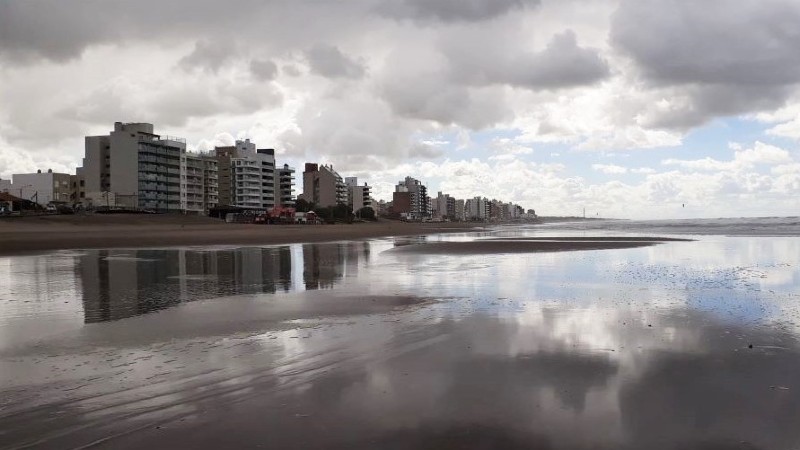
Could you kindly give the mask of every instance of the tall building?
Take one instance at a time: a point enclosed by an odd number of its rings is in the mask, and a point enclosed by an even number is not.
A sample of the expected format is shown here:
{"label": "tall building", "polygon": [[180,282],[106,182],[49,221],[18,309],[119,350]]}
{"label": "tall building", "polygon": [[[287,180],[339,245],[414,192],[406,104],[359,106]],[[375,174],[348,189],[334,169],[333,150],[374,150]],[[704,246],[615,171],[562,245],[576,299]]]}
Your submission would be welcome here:
{"label": "tall building", "polygon": [[218,183],[219,187],[218,196],[218,204],[221,206],[232,206],[234,202],[232,186],[232,182],[231,159],[236,156],[236,146],[224,146],[222,147],[215,147],[214,152],[217,161],[218,173]]}
{"label": "tall building", "polygon": [[[427,189],[420,181],[407,176],[404,180],[399,182],[395,189],[395,193],[408,193],[409,210],[406,214],[410,220],[420,220],[431,217],[431,206],[430,199],[427,194]],[[394,212],[402,214],[406,211],[399,211],[399,209],[406,209],[397,204]],[[405,200],[404,195],[394,196],[402,204]]]}
{"label": "tall building", "polygon": [[373,212],[376,209],[371,197],[371,187],[366,183],[360,186],[358,183],[357,177],[347,177],[345,181],[348,196],[347,203],[354,214],[365,207],[373,208]]}
{"label": "tall building", "polygon": [[238,146],[243,141],[237,141],[237,156],[231,159],[231,176],[232,204],[238,207],[263,210],[271,209],[276,206],[275,191],[275,166],[274,149],[261,149],[255,150],[254,145],[252,149],[247,146]]}
{"label": "tall building", "polygon": [[465,212],[466,220],[479,221],[484,221],[489,218],[490,210],[490,203],[486,198],[476,197],[475,198],[466,200],[465,205]]}
{"label": "tall building", "polygon": [[181,209],[187,213],[206,214],[218,205],[218,164],[216,158],[211,154],[204,154],[186,153],[182,159]]}
{"label": "tall building", "polygon": [[459,200],[455,200],[454,209],[454,220],[462,221],[466,220],[465,215],[465,200],[461,199],[457,199]]}
{"label": "tall building", "polygon": [[431,200],[432,205],[431,209],[435,212],[434,217],[441,219],[456,220],[456,214],[455,210],[456,200],[448,194],[442,194],[442,192],[438,192],[437,198]]}
{"label": "tall building", "polygon": [[[248,139],[236,141],[235,146],[223,147],[216,147],[215,151],[219,173],[219,204],[223,206],[233,206],[250,209],[264,210],[271,209],[280,203],[280,172],[276,169],[274,149],[259,149]],[[293,178],[290,173],[287,181],[291,182]]]}
{"label": "tall building", "polygon": [[306,163],[303,175],[303,193],[298,197],[316,205],[318,207],[329,207],[334,206],[340,203],[347,204],[347,188],[341,176],[334,170],[332,166],[320,165],[313,163]]}
{"label": "tall building", "polygon": [[282,168],[277,168],[275,172],[276,200],[277,206],[288,207],[292,207],[295,205],[294,194],[294,178],[295,169],[286,164],[284,164]]}
{"label": "tall building", "polygon": [[113,131],[107,136],[86,136],[85,141],[85,156],[83,162],[86,196],[97,204],[103,204],[101,198],[115,197],[116,206],[147,209],[165,212],[181,212],[181,170],[182,158],[186,150],[185,139],[159,135],[153,132],[153,125],[148,123],[129,123],[115,122]]}

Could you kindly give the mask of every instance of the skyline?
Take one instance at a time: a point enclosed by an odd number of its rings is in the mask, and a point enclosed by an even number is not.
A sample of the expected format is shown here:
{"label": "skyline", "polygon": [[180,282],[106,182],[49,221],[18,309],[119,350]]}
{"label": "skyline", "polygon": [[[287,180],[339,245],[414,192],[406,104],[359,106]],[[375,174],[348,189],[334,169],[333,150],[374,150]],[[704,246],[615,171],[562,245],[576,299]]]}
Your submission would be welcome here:
{"label": "skyline", "polygon": [[214,2],[92,2],[8,1],[0,5],[0,142],[0,176],[49,169],[72,172],[84,153],[83,136],[107,133],[113,121],[155,123],[157,133],[186,137],[188,150],[206,150],[246,138],[277,151],[276,157],[296,168],[315,160],[371,184],[376,198],[390,198],[395,181],[409,174],[424,181],[431,192],[441,191],[462,199],[480,195],[525,205],[543,215],[576,215],[642,218],[796,215],[800,204],[800,95],[800,56],[796,51],[800,37],[793,29],[800,19],[800,4],[788,1],[639,1],[409,0],[389,2],[361,0],[335,5],[319,2],[256,2],[245,0],[221,5]]}

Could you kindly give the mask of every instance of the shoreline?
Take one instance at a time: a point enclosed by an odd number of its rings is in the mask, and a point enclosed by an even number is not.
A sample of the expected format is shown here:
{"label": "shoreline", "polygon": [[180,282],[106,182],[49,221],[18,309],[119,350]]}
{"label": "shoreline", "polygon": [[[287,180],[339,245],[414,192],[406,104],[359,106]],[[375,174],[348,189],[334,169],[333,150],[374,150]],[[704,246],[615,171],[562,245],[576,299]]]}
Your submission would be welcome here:
{"label": "shoreline", "polygon": [[383,220],[378,222],[326,225],[272,225],[232,224],[204,217],[123,215],[97,216],[42,216],[0,222],[0,257],[63,250],[123,248],[131,249],[213,245],[275,245],[297,243],[310,243],[430,234],[467,232],[479,229],[480,225],[473,223],[415,223]]}

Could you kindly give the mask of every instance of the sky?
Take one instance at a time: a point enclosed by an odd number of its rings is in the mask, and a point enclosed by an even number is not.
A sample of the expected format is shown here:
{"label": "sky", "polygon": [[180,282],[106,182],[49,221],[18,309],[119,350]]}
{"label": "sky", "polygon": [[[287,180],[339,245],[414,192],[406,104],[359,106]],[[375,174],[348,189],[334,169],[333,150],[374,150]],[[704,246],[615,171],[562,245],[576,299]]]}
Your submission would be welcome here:
{"label": "sky", "polygon": [[641,219],[799,215],[800,207],[800,2],[793,0],[344,0],[138,0],[0,0],[0,178],[39,169],[72,172],[82,161],[85,135],[108,134],[115,121],[153,123],[157,133],[186,138],[189,150],[206,150],[248,137],[260,148],[276,148],[278,164],[289,163],[301,172],[304,162],[329,163],[341,174],[373,185],[376,198],[390,200],[394,184],[408,175],[457,198],[484,196],[517,203],[542,215],[582,215]]}

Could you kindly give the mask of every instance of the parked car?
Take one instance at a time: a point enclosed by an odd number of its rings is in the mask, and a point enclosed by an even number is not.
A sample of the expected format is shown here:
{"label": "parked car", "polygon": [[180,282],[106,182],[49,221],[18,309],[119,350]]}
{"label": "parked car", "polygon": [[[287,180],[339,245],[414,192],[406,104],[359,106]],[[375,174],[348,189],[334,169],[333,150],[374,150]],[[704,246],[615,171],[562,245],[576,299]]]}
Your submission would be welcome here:
{"label": "parked car", "polygon": [[47,204],[46,207],[46,212],[49,214],[57,214],[58,212],[58,208],[53,204]]}

